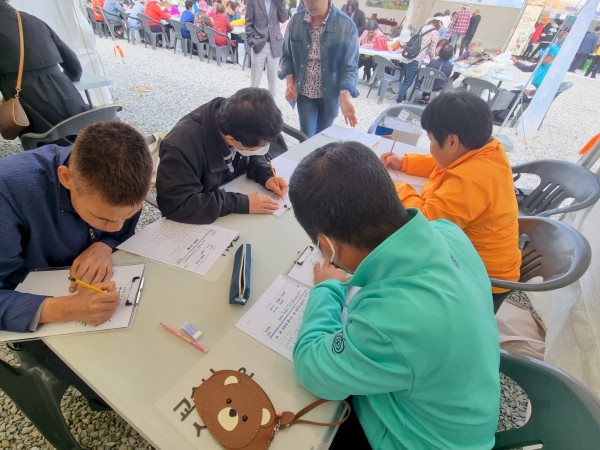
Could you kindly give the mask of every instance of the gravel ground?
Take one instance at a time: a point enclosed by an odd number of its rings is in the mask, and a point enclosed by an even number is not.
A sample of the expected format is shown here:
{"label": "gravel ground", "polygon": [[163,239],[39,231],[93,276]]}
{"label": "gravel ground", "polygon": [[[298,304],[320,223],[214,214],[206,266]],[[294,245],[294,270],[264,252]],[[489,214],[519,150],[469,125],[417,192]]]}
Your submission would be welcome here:
{"label": "gravel ground", "polygon": [[[191,60],[171,51],[146,49],[141,45],[132,46],[123,41],[119,42],[125,53],[124,60],[113,55],[113,41],[98,38],[97,45],[107,75],[115,81],[111,89],[117,103],[124,107],[120,115],[122,120],[131,124],[144,134],[160,131],[168,131],[180,117],[216,96],[227,96],[250,84],[250,70],[242,71],[240,66],[228,64],[201,63],[196,56]],[[553,104],[542,127],[533,141],[526,146],[515,142],[514,150],[509,155],[513,164],[535,159],[552,158],[577,162],[577,152],[591,136],[596,133],[600,108],[600,83],[578,75],[567,74],[565,80],[574,82],[574,87],[560,96]],[[84,447],[99,449],[143,449],[152,447],[118,415],[112,412],[92,412],[77,391],[70,389],[63,399],[63,411],[74,435]],[[0,391],[0,447],[14,449],[47,449],[52,448],[6,396]],[[499,429],[506,429],[522,423],[525,417],[526,399],[518,386],[501,375],[502,384]],[[394,104],[394,96],[389,92],[382,105],[377,104],[376,93],[367,98],[368,85],[361,83],[359,87],[361,95],[355,102],[360,129],[364,131],[383,109]],[[297,113],[283,99],[284,86],[281,82],[277,103],[283,112],[284,120],[290,125],[298,127]],[[22,150],[18,141],[5,141],[0,138],[0,157]],[[155,208],[144,206],[143,223],[150,223],[159,217]],[[0,358],[15,364],[11,354],[2,344],[0,348]],[[526,295],[513,295],[516,301],[528,305]],[[343,118],[337,118],[336,123],[343,124]],[[504,134],[511,136],[510,130],[504,130]],[[263,80],[263,88],[266,84],[266,75]]]}

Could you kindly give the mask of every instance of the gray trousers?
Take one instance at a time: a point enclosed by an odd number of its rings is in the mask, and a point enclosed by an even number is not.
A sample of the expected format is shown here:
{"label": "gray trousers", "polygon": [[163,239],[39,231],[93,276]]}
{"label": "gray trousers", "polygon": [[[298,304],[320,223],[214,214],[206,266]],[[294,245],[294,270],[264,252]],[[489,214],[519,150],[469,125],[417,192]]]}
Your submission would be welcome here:
{"label": "gray trousers", "polygon": [[277,98],[277,82],[278,80],[277,75],[280,58],[274,57],[271,49],[271,45],[268,42],[258,54],[251,50],[251,61],[252,65],[251,70],[251,87],[260,87],[262,77],[265,66],[266,66],[267,72],[268,88],[273,98]]}

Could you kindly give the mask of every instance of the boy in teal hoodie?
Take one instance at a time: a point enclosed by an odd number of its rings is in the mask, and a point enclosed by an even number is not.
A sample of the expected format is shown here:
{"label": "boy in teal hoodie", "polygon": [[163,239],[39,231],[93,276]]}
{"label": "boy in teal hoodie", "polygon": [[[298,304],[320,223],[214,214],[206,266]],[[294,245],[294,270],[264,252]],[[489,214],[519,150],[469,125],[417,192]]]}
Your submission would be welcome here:
{"label": "boy in teal hoodie", "polygon": [[[351,396],[354,410],[368,443],[361,445],[361,435],[348,435],[355,427],[342,426],[332,448],[345,448],[344,438],[350,438],[351,448],[398,449],[431,449],[435,448],[486,449],[493,447],[499,407],[499,341],[492,305],[490,283],[484,265],[466,235],[456,226],[445,220],[428,222],[417,209],[405,210],[395,192],[393,182],[374,153],[358,142],[327,144],[304,158],[290,180],[290,197],[296,217],[309,236],[319,247],[328,262],[314,267],[315,286],[311,292],[293,354],[296,373],[301,383],[318,397],[337,400]],[[348,285],[362,288],[349,302],[346,323],[341,319]]]}

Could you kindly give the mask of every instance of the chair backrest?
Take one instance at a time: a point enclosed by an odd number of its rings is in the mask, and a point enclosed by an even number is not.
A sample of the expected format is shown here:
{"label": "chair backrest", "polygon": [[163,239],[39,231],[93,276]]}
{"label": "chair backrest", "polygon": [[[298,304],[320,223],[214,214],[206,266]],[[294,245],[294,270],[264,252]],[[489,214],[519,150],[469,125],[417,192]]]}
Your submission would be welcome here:
{"label": "chair backrest", "polygon": [[208,26],[204,26],[203,29],[206,34],[207,34],[209,46],[212,47],[216,48],[216,43],[214,37],[217,32],[212,27]]}
{"label": "chair backrest", "polygon": [[386,69],[390,69],[393,72],[400,69],[399,67],[394,64],[386,58],[380,55],[373,55],[373,63],[375,66],[375,77],[379,79],[383,79],[386,74],[391,75],[388,70],[386,73]]}
{"label": "chair backrest", "polygon": [[183,24],[190,33],[190,35],[192,43],[197,44],[201,44],[199,43],[203,42],[198,39],[198,33],[199,33],[203,32],[203,28],[197,25],[188,22]]}
{"label": "chair backrest", "polygon": [[107,12],[104,8],[100,8],[101,15],[103,16],[104,20],[107,24],[109,22],[112,24],[121,24],[121,22],[120,18],[116,18],[111,14]]}
{"label": "chair backrest", "polygon": [[387,117],[394,117],[398,118],[403,111],[406,111],[416,116],[421,117],[426,106],[419,105],[405,104],[400,105],[396,105],[388,108],[381,113],[372,123],[369,127],[367,133],[374,134],[377,127]]}
{"label": "chair backrest", "polygon": [[88,18],[92,24],[95,22],[95,19],[93,15],[94,14],[94,10],[90,7],[88,6],[89,7],[85,7],[88,17]]}
{"label": "chair backrest", "polygon": [[[539,185],[531,191],[517,189],[517,198],[519,205],[519,211],[522,215],[549,216],[583,209],[596,203],[600,197],[600,181],[596,175],[586,168],[580,165],[565,161],[555,160],[540,160],[526,163],[512,167],[512,171],[518,179],[522,174],[536,174],[540,179]],[[570,204],[561,208],[560,204],[569,199],[573,199]]]}
{"label": "chair backrest", "polygon": [[23,134],[20,138],[24,149],[29,150],[34,149],[43,144],[54,142],[69,136],[76,136],[82,129],[88,125],[102,121],[109,120],[119,120],[117,114],[120,109],[118,106],[107,106],[90,110],[71,117],[63,121],[44,133],[29,133]]}
{"label": "chair backrest", "polygon": [[434,84],[436,80],[441,80],[446,83],[447,79],[447,76],[439,70],[431,68],[420,68],[417,75],[417,79],[421,79],[419,90],[427,92],[432,92],[434,88]]}
{"label": "chair backrest", "polygon": [[[571,284],[579,279],[589,267],[591,259],[591,248],[585,237],[572,227],[556,220],[544,217],[519,217],[519,229],[522,260],[519,281],[515,282],[490,278],[492,286],[513,290],[530,291],[547,291],[557,289]],[[537,281],[537,277],[541,277],[542,281]]]}
{"label": "chair backrest", "polygon": [[509,449],[543,443],[543,450],[582,449],[598,448],[600,441],[600,400],[587,388],[578,381],[559,369],[542,361],[502,350],[500,350],[500,372],[511,378],[522,387],[531,403],[531,415],[525,425],[519,428],[497,432],[494,449]]}
{"label": "chair backrest", "polygon": [[156,31],[152,31],[149,24],[150,20],[150,19],[147,15],[140,13],[138,15],[138,19],[139,19],[142,25],[142,27],[145,33],[157,33]]}
{"label": "chair backrest", "polygon": [[184,26],[185,28],[185,23],[181,23],[179,20],[173,19],[168,19],[169,24],[172,26],[175,34],[176,38],[183,40],[184,39],[182,35],[181,34],[181,30]]}
{"label": "chair backrest", "polygon": [[467,77],[463,80],[463,84],[466,90],[474,94],[483,98],[485,92],[487,91],[487,102],[491,105],[499,89],[497,86],[490,82],[482,79],[471,77]]}

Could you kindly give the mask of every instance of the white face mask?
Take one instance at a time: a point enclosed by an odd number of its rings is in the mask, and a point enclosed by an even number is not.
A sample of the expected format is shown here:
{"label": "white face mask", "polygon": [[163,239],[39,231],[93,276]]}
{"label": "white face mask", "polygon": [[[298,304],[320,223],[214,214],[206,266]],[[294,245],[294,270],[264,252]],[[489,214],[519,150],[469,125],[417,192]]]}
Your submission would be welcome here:
{"label": "white face mask", "polygon": [[241,154],[240,155],[248,157],[255,156],[262,156],[266,154],[269,150],[270,146],[270,143],[267,143],[267,144],[255,150],[248,150],[242,146],[242,149],[237,149],[239,148],[234,147],[237,152]]}
{"label": "white face mask", "polygon": [[[325,240],[326,240],[330,247],[332,252],[329,262],[331,264],[337,267],[334,262],[335,257],[336,253],[334,248],[330,240],[326,235],[322,235]],[[317,247],[320,251],[319,245],[319,242],[317,240]]]}

